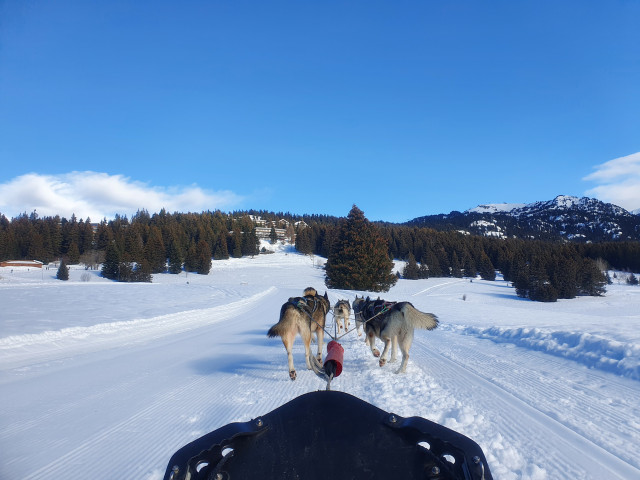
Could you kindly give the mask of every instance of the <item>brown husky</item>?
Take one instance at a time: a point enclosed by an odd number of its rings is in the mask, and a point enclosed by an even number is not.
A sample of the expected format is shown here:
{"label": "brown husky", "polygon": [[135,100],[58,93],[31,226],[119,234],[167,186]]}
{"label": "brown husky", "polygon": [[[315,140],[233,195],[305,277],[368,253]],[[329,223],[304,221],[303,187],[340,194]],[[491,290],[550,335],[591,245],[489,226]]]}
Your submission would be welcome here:
{"label": "brown husky", "polygon": [[[379,364],[382,368],[385,364],[388,351],[391,343],[392,347],[391,362],[396,360],[398,343],[403,356],[400,367],[395,373],[405,372],[409,356],[409,352],[413,339],[415,328],[434,330],[438,325],[438,319],[434,314],[421,312],[408,302],[386,302],[382,300],[373,300],[356,297],[352,304],[356,320],[363,323],[366,336],[366,342],[370,347],[374,356],[380,356]],[[375,346],[375,337],[380,338],[385,344],[381,355]]]}
{"label": "brown husky", "polygon": [[330,304],[327,293],[323,296],[319,296],[314,288],[305,289],[303,297],[291,297],[281,308],[279,321],[269,329],[267,336],[271,338],[280,336],[287,352],[289,373],[291,380],[296,380],[296,374],[292,353],[292,347],[297,333],[299,333],[304,343],[307,368],[311,370],[310,357],[310,345],[312,334],[316,335],[318,347],[317,360],[322,364],[322,354],[324,338],[324,331],[326,316],[330,308]]}

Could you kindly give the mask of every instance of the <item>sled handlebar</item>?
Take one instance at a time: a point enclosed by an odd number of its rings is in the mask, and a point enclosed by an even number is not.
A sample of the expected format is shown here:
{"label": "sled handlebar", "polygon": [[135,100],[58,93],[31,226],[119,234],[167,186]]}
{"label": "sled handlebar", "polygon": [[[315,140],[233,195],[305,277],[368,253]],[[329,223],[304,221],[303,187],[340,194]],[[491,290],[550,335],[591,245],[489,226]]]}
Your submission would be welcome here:
{"label": "sled handlebar", "polygon": [[247,422],[228,424],[182,447],[171,457],[163,480],[244,479],[258,478],[265,480],[288,478],[299,478],[307,480],[324,480],[328,478],[409,479],[493,480],[483,451],[473,440],[445,427],[420,417],[405,418],[382,410],[349,394],[333,391],[318,391],[302,395],[263,416]]}

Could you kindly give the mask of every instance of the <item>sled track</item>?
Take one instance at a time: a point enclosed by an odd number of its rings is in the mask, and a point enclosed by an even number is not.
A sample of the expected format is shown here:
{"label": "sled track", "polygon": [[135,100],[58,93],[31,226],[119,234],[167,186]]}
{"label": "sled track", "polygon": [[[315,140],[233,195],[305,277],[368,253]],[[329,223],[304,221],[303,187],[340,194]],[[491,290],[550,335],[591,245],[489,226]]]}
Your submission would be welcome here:
{"label": "sled track", "polygon": [[[536,356],[541,368],[536,372],[525,371],[500,359],[500,346],[474,338],[472,344],[456,341],[454,334],[443,334],[438,340],[417,334],[411,354],[419,365],[429,365],[426,374],[434,377],[435,381],[453,393],[454,397],[484,417],[485,431],[477,431],[485,440],[478,441],[487,454],[490,464],[495,460],[498,464],[497,473],[522,469],[521,475],[531,474],[525,465],[517,465],[518,450],[527,452],[527,456],[539,459],[537,467],[546,471],[550,478],[561,476],[569,478],[595,479],[604,478],[640,478],[640,471],[633,445],[618,445],[615,439],[620,437],[619,431],[628,436],[638,425],[629,425],[629,418],[607,403],[633,402],[640,390],[630,381],[619,379],[621,383],[630,385],[623,389],[630,396],[610,401],[605,394],[588,388],[580,389],[580,384],[590,384],[578,381],[578,389],[574,383],[568,384],[565,377],[558,379],[552,372],[575,367],[569,362],[522,350],[521,355]],[[611,432],[602,432],[602,439],[588,439],[580,428],[580,421],[587,423],[597,417],[596,423],[607,425]],[[575,401],[574,417],[560,419],[554,412],[554,403]],[[499,443],[512,445],[515,451],[500,458],[492,458],[492,446]],[[576,380],[585,375],[602,377],[578,366]],[[553,444],[562,446],[550,452],[545,441],[553,437]],[[531,397],[528,392],[544,392],[543,397]],[[509,389],[508,385],[517,386],[517,390]],[[531,365],[532,361],[525,361],[523,365]],[[466,433],[474,436],[474,431]],[[496,352],[492,355],[483,352]]]}
{"label": "sled track", "polygon": [[[158,422],[157,419],[165,417],[168,404],[188,398],[192,394],[200,389],[207,380],[203,378],[198,378],[178,388],[165,393],[152,404],[136,413],[125,420],[113,425],[98,432],[89,438],[80,446],[70,451],[53,462],[24,477],[29,480],[57,478],[65,478],[71,470],[71,466],[83,465],[82,470],[94,468],[98,471],[108,471],[108,467],[106,467],[95,460],[101,458],[96,452],[104,443],[115,444],[118,439],[122,439],[121,446],[114,453],[125,456],[129,446],[126,440],[127,432],[134,431],[142,422],[149,427],[145,435],[160,438],[165,434],[165,422]],[[113,478],[123,475],[130,478],[140,478],[144,472],[138,470],[147,467],[149,461],[161,464],[162,459],[169,457],[155,452],[156,458],[152,457],[154,453],[150,448],[149,455],[144,462],[131,462],[131,470],[124,472],[113,472]],[[102,460],[106,464],[112,463],[112,459],[102,457]],[[91,465],[86,465],[86,458],[93,458]],[[153,418],[153,422],[145,421]]]}

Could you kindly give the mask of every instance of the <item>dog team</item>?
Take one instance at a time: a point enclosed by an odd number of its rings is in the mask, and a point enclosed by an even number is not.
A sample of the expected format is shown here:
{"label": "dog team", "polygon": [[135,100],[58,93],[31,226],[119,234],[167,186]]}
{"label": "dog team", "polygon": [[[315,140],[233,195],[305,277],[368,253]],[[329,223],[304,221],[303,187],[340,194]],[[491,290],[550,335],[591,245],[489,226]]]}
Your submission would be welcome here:
{"label": "dog team", "polygon": [[[349,333],[351,309],[353,309],[357,334],[361,337],[361,329],[365,334],[365,341],[374,356],[379,358],[379,366],[384,366],[387,362],[387,357],[391,349],[391,362],[396,362],[398,346],[402,354],[402,359],[399,369],[394,373],[404,373],[406,369],[415,329],[434,330],[438,325],[438,318],[434,314],[421,312],[408,302],[388,302],[380,299],[374,300],[356,295],[352,305],[346,300],[339,300],[332,308],[327,293],[321,297],[313,287],[307,287],[301,297],[292,297],[281,307],[279,321],[269,329],[267,336],[271,338],[280,336],[287,352],[289,375],[292,381],[297,378],[293,360],[292,349],[296,335],[300,335],[304,344],[307,368],[312,369],[309,358],[311,351],[311,340],[314,333],[318,347],[316,358],[321,364],[327,313],[332,311],[336,324],[337,333]],[[375,346],[376,337],[384,343],[382,354]]]}

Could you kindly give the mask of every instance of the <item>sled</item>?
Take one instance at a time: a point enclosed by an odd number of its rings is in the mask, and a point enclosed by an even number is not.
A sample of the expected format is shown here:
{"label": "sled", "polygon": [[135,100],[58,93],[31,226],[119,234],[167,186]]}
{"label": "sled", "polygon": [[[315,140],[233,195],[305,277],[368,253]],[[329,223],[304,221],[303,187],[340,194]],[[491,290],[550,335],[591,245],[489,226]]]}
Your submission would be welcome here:
{"label": "sled", "polygon": [[226,480],[249,479],[271,480],[292,479],[317,480],[340,479],[412,479],[493,480],[483,451],[473,440],[445,427],[420,417],[403,417],[382,410],[347,393],[327,390],[304,394],[262,416],[247,422],[230,423],[182,447],[170,458],[163,480]]}

